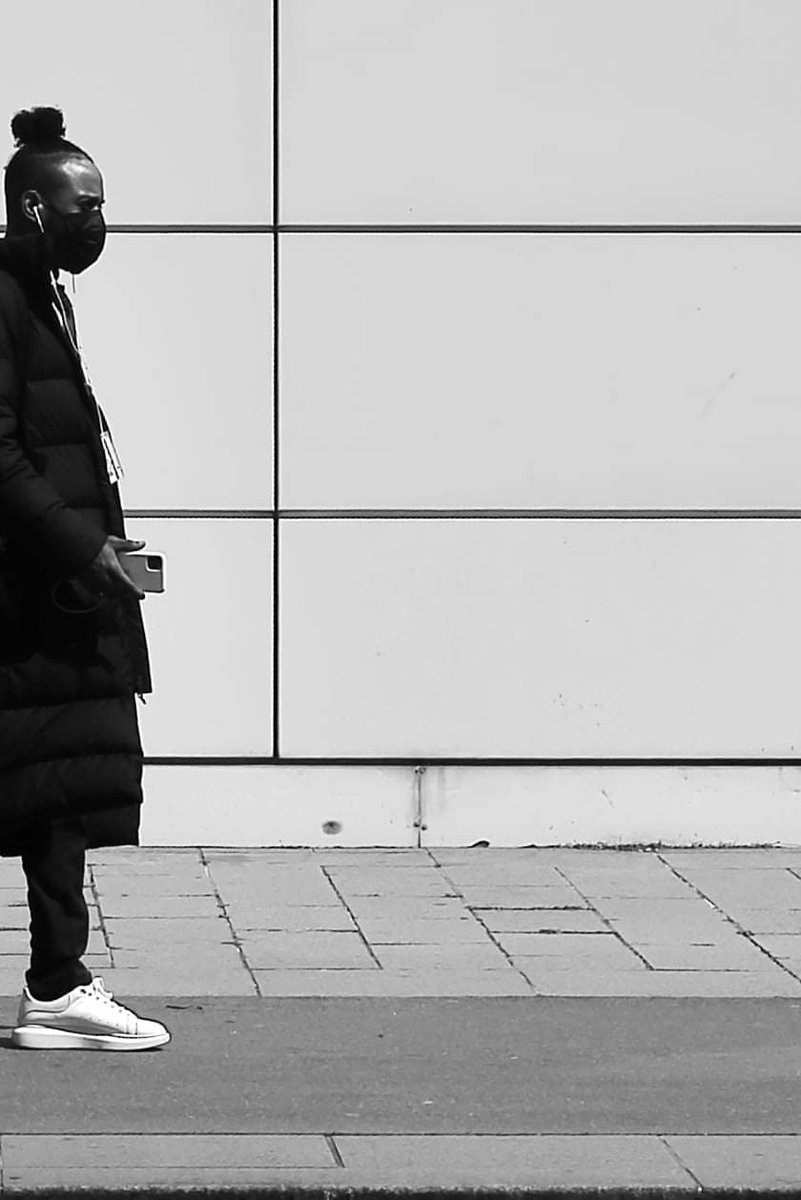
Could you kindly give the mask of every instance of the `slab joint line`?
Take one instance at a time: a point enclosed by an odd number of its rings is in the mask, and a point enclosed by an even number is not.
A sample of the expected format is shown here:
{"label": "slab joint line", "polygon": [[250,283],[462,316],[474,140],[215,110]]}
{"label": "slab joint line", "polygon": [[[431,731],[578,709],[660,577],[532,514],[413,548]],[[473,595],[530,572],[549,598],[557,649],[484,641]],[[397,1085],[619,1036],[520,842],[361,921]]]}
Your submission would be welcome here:
{"label": "slab joint line", "polygon": [[204,870],[212,886],[216,902],[224,919],[228,926],[232,941],[237,950],[245,970],[249,976],[254,987],[257,997],[263,998],[258,981],[248,961],[241,941],[233,926],[226,906],[213,875],[203,847],[196,846]]}
{"label": "slab joint line", "polygon": [[733,926],[738,933],[745,938],[761,953],[795,980],[801,982],[801,977],[790,969],[783,961],[779,959],[757,941],[754,935],[745,929],[737,920],[733,918],[700,888],[664,859],[661,854],[657,852],[656,857],[679,879],[714,909],[725,921]]}
{"label": "slab joint line", "polygon": [[372,960],[380,970],[384,969],[368,940],[365,936],[351,908],[346,899],[338,888],[325,865],[321,865],[320,869],[352,921]]}
{"label": "slab joint line", "polygon": [[345,1168],[345,1164],[335,1140],[335,1134],[325,1134],[324,1137],[336,1166],[343,1169]]}
{"label": "slab joint line", "polygon": [[114,969],[115,965],[114,951],[110,939],[103,911],[99,892],[93,866],[90,862],[86,862],[86,867],[92,893],[98,912],[98,917],[102,934],[109,959],[110,969]]}
{"label": "slab joint line", "polygon": [[654,967],[636,947],[629,943],[620,931],[616,929],[604,915],[569,877],[560,866],[556,865],[556,872],[575,890],[585,903],[600,919],[610,932],[620,942],[637,958],[641,961],[647,970],[654,971]]}
{"label": "slab joint line", "polygon": [[509,952],[497,941],[485,922],[466,901],[458,886],[448,876],[446,867],[439,863],[435,865],[441,870],[451,889],[457,894],[463,905],[473,918],[484,930],[491,942],[506,960],[508,964],[526,983],[537,996],[541,994],[534,983],[528,976],[522,968],[515,965]]}
{"label": "slab joint line", "polygon": [[693,1183],[701,1193],[704,1189],[700,1180],[683,1160],[678,1152],[670,1143],[667,1135],[659,1134],[657,1139],[665,1148],[671,1157],[682,1170],[688,1174]]}

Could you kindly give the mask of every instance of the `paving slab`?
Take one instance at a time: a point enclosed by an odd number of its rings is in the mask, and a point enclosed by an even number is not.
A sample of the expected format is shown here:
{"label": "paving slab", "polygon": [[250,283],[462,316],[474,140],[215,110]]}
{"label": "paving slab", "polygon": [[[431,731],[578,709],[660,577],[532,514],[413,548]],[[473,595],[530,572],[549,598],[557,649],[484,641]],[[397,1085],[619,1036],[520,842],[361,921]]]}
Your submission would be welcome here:
{"label": "paving slab", "polygon": [[513,862],[520,860],[547,863],[582,862],[596,866],[610,865],[618,869],[623,862],[628,867],[634,867],[658,857],[652,852],[644,849],[622,850],[603,847],[575,847],[553,846],[510,847],[443,847],[431,846],[427,851],[432,859],[443,864],[480,861]]}
{"label": "paving slab", "polygon": [[181,856],[169,855],[154,857],[146,857],[140,862],[134,857],[123,862],[103,863],[93,862],[90,853],[86,855],[87,866],[92,878],[98,880],[148,878],[160,878],[204,880],[208,878],[208,871],[198,856]]}
{"label": "paving slab", "polygon": [[793,934],[760,934],[756,939],[759,945],[776,958],[781,960],[788,959],[798,960],[801,956],[801,935]]}
{"label": "paving slab", "polygon": [[24,954],[28,951],[30,935],[27,929],[18,928],[0,929],[0,958],[11,954],[15,955]]}
{"label": "paving slab", "polygon": [[601,932],[609,929],[602,917],[590,909],[565,909],[481,910],[476,909],[472,911],[492,933],[522,932],[532,933],[549,932]]}
{"label": "paving slab", "polygon": [[[745,904],[741,904],[735,900],[726,901],[725,907],[721,904],[721,910],[728,917],[732,927],[739,931],[746,931],[748,919],[756,911]],[[768,918],[773,912],[782,912],[782,906],[778,905],[774,908],[766,908],[761,910]]]}
{"label": "paving slab", "polygon": [[0,958],[0,997],[12,996],[18,999],[21,993],[24,980],[24,973],[30,964],[29,955],[24,953],[17,955],[5,955]]}
{"label": "paving slab", "polygon": [[[318,1168],[314,1169],[210,1167],[151,1167],[99,1168],[90,1166],[83,1168],[21,1168],[13,1174],[7,1172],[7,1180],[0,1194],[33,1200],[50,1200],[77,1195],[87,1200],[109,1200],[113,1198],[168,1196],[194,1198],[200,1195],[209,1200],[218,1196],[227,1200],[240,1196],[282,1196],[287,1188],[302,1195],[305,1189],[317,1200],[328,1196],[329,1190],[341,1183],[341,1173]],[[344,1195],[352,1195],[346,1188]]]}
{"label": "paving slab", "polygon": [[302,864],[294,868],[286,864],[268,869],[239,869],[223,874],[211,863],[209,879],[219,891],[226,893],[230,892],[232,896],[240,894],[250,899],[263,896],[264,900],[306,889],[309,893],[308,904],[326,904],[338,902],[336,891],[326,873],[313,865]]}
{"label": "paving slab", "polygon": [[[642,959],[630,952],[625,957],[608,961],[601,957],[586,956],[582,957],[566,954],[524,954],[512,953],[509,958],[511,965],[530,979],[536,979],[537,992],[541,990],[541,985],[553,977],[561,978],[567,973],[575,980],[596,980],[603,981],[613,977],[618,983],[632,975],[647,977],[655,974]],[[594,994],[592,987],[587,994]]]}
{"label": "paving slab", "polygon": [[142,862],[155,861],[160,862],[166,859],[185,859],[192,858],[196,859],[200,857],[199,847],[194,846],[150,845],[142,847],[123,846],[95,848],[88,851],[88,859],[95,862],[134,860],[141,856]]}
{"label": "paving slab", "polygon": [[758,997],[801,997],[801,981],[777,968],[771,972],[719,971],[684,970],[680,971],[639,969],[634,967],[624,970],[596,970],[581,969],[569,961],[550,960],[515,957],[512,965],[529,981],[534,992],[541,996],[604,997],[715,997],[723,999]]}
{"label": "paving slab", "polygon": [[171,945],[168,940],[139,938],[123,939],[112,930],[110,934],[110,948],[115,961],[125,958],[130,962],[150,963],[160,967],[168,967],[174,971],[190,971],[198,962],[236,965],[241,961],[238,948],[228,928],[227,939],[222,935],[213,940],[209,937],[192,940],[186,935],[180,942]]}
{"label": "paving slab", "polygon": [[801,907],[801,879],[787,869],[743,868],[736,872],[729,869],[710,869],[699,867],[683,869],[682,874],[690,884],[721,907],[726,908],[728,903],[735,902],[742,907],[759,908],[771,908],[778,904],[787,907]]}
{"label": "paving slab", "polygon": [[519,860],[509,862],[481,863],[454,865],[442,867],[442,874],[448,881],[454,883],[460,888],[464,886],[507,886],[513,884],[519,886],[564,886],[564,879],[555,866],[528,863]]}
{"label": "paving slab", "polygon": [[[194,978],[207,980],[213,975],[223,978],[238,975],[244,969],[243,960],[236,946],[209,947],[201,944],[191,949],[187,957],[170,956],[166,950],[159,954],[132,949],[116,948],[112,950],[111,955],[114,967],[149,971],[162,980],[161,992],[169,994],[175,992],[177,984],[184,984],[177,988],[179,992],[186,990],[186,985]],[[202,990],[198,983],[197,991]]]}
{"label": "paving slab", "polygon": [[343,1160],[344,1172],[356,1178],[377,1180],[381,1186],[471,1188],[591,1188],[630,1187],[634,1179],[640,1187],[685,1187],[694,1183],[691,1174],[678,1163],[664,1142],[657,1137],[604,1137],[592,1136],[504,1137],[482,1136],[470,1138],[443,1135],[424,1137],[399,1136],[394,1138],[339,1136],[334,1140]]}
{"label": "paving slab", "polygon": [[[400,852],[393,862],[404,872],[400,875],[392,868],[389,873],[390,877],[398,886],[414,886],[415,882],[445,877],[445,872],[441,866],[430,858],[416,861],[405,852]],[[372,878],[383,878],[387,865],[386,861],[380,864],[372,864],[366,861],[358,862],[347,862],[332,854],[326,863],[322,864],[317,860],[318,868],[324,869],[330,877],[347,879]]]}
{"label": "paving slab", "polygon": [[[30,934],[27,928],[23,929],[0,930],[0,960],[9,955],[15,956],[28,954],[30,950]],[[93,928],[90,932],[87,950],[88,954],[105,954],[107,950],[101,931]]]}
{"label": "paving slab", "polygon": [[236,931],[292,931],[296,932],[329,931],[354,931],[357,927],[349,912],[340,903],[324,906],[295,906],[259,905],[242,902],[226,903],[226,915]]}
{"label": "paving slab", "polygon": [[461,890],[462,902],[471,908],[510,908],[514,909],[537,908],[590,907],[576,889],[565,884],[564,886],[540,887],[512,885],[504,886],[465,885]]}
{"label": "paving slab", "polygon": [[597,906],[605,915],[616,916],[638,916],[646,907],[648,915],[667,920],[686,918],[696,915],[702,918],[715,919],[726,919],[711,902],[688,888],[687,893],[680,896],[650,896],[646,898],[636,895],[622,895],[597,898],[598,902]]}
{"label": "paving slab", "polygon": [[211,879],[171,874],[146,874],[125,876],[116,872],[110,872],[107,878],[96,878],[96,888],[101,899],[114,900],[128,896],[136,897],[144,895],[167,896],[177,895],[190,896],[214,896],[214,887]]}
{"label": "paving slab", "polygon": [[[258,995],[258,989],[252,974],[240,963],[236,966],[226,963],[222,965],[200,961],[191,968],[172,968],[168,962],[163,966],[144,960],[129,960],[115,955],[114,966],[88,964],[95,974],[100,975],[115,995],[127,996],[129,1007],[133,999],[156,994],[178,996],[200,992],[211,997],[252,997]],[[0,997],[21,992],[22,973],[15,978],[0,975]]]}
{"label": "paving slab", "polygon": [[15,929],[28,931],[30,922],[30,916],[26,905],[12,908],[6,906],[0,907],[0,928],[7,930]]}
{"label": "paving slab", "polygon": [[271,917],[277,913],[284,914],[301,922],[322,913],[327,919],[337,919],[341,913],[346,919],[353,906],[345,904],[342,899],[332,892],[328,897],[305,895],[301,890],[293,895],[284,896],[260,894],[256,892],[241,892],[235,893],[227,889],[220,896],[222,911],[231,918],[236,913],[240,919],[244,916],[252,916],[259,920],[263,917]]}
{"label": "paving slab", "polygon": [[186,919],[213,918],[220,916],[220,907],[216,897],[212,894],[192,895],[164,895],[156,893],[119,895],[114,896],[103,892],[101,897],[102,911],[106,919],[121,918],[182,918]]}
{"label": "paving slab", "polygon": [[345,898],[364,896],[381,896],[398,895],[404,897],[442,897],[455,896],[460,889],[456,889],[440,876],[435,874],[430,870],[408,882],[406,877],[413,873],[407,870],[377,874],[362,872],[352,877],[345,876],[344,871],[332,876],[338,892]]}
{"label": "paving slab", "polygon": [[216,947],[231,939],[231,928],[218,909],[216,915],[209,916],[152,918],[142,917],[107,917],[104,924],[112,947],[125,947],[146,951],[159,946],[167,946],[173,953],[183,954],[182,947],[200,944]]}
{"label": "paving slab", "polygon": [[758,971],[769,969],[770,959],[754,944],[742,938],[740,943],[723,942],[695,943],[662,940],[656,941],[634,938],[632,944],[649,965],[658,970],[727,970]]}
{"label": "paving slab", "polygon": [[408,897],[398,895],[353,896],[348,899],[348,907],[355,916],[393,916],[424,917],[428,920],[439,919],[452,919],[469,911],[461,897],[420,896]]}
{"label": "paving slab", "polygon": [[590,901],[623,898],[656,899],[688,899],[696,895],[690,886],[667,871],[662,876],[628,873],[622,867],[618,873],[607,870],[600,872],[584,871],[577,867],[565,871],[566,880],[574,887],[576,891]]}
{"label": "paving slab", "polygon": [[801,1185],[801,1136],[741,1137],[719,1136],[697,1137],[668,1137],[665,1142],[704,1188],[800,1189]]}
{"label": "paving slab", "polygon": [[746,867],[761,869],[775,869],[779,867],[796,867],[801,869],[801,847],[774,847],[763,848],[747,847],[660,849],[658,856],[668,864],[680,868],[687,866],[702,866],[729,869],[739,871]]}
{"label": "paving slab", "polygon": [[637,968],[641,967],[641,961],[633,951],[611,932],[598,933],[504,933],[496,935],[499,944],[513,960],[520,958],[562,959],[571,963],[578,968],[594,968],[598,970]]}
{"label": "paving slab", "polygon": [[319,865],[333,865],[338,866],[350,863],[357,865],[371,865],[377,867],[402,868],[408,866],[435,865],[435,860],[428,850],[414,847],[376,848],[313,848],[312,853],[313,861]]}
{"label": "paving slab", "polygon": [[741,931],[719,914],[669,914],[663,918],[647,911],[636,915],[608,915],[600,909],[609,927],[617,931],[628,940],[634,939],[655,941],[674,940],[683,940],[689,943],[697,940],[736,942]]}
{"label": "paving slab", "polygon": [[768,910],[758,910],[746,909],[738,906],[738,923],[744,931],[757,936],[764,933],[783,934],[801,934],[801,909],[789,910],[778,907]]}
{"label": "paving slab", "polygon": [[245,904],[257,904],[263,907],[342,905],[342,901],[331,886],[323,877],[308,881],[297,879],[281,884],[243,880],[213,881],[215,889],[226,905],[233,902]]}
{"label": "paving slab", "polygon": [[695,930],[711,930],[726,931],[730,934],[737,933],[737,927],[728,918],[728,914],[699,899],[666,900],[656,899],[618,899],[598,898],[593,902],[596,910],[610,923],[629,929],[650,928],[662,930],[667,929],[691,932]]}
{"label": "paving slab", "polygon": [[[261,862],[276,862],[280,864],[288,862],[313,861],[318,851],[314,847],[250,846],[243,847],[239,846],[204,846],[201,851],[201,855],[204,860],[210,862],[215,859],[240,862],[254,860]],[[341,853],[354,853],[350,849]]]}
{"label": "paving slab", "polygon": [[521,973],[514,970],[511,965],[469,971],[465,968],[442,967],[432,964],[423,968],[407,969],[284,970],[254,970],[253,974],[262,997],[280,996],[423,997],[447,997],[532,996],[535,991]]}
{"label": "paving slab", "polygon": [[256,852],[245,861],[230,858],[222,859],[208,859],[205,868],[211,877],[228,880],[238,880],[254,883],[259,882],[280,884],[284,882],[299,879],[306,881],[316,880],[327,881],[325,866],[311,859],[300,860],[296,858],[280,859],[260,855]]}
{"label": "paving slab", "polygon": [[355,932],[253,932],[243,935],[241,945],[243,956],[251,968],[302,968],[370,967],[379,969],[360,935]]}
{"label": "paving slab", "polygon": [[373,951],[379,963],[387,969],[410,968],[421,970],[439,966],[462,970],[477,969],[508,969],[508,960],[501,950],[490,941],[484,943],[467,943],[459,945],[426,944],[410,945],[376,945]]}
{"label": "paving slab", "polygon": [[398,919],[393,921],[359,917],[358,928],[371,946],[386,944],[432,944],[445,945],[486,944],[490,936],[482,924],[467,914],[454,920]]}
{"label": "paving slab", "polygon": [[449,1135],[498,1134],[797,1134],[801,1086],[801,1003],[783,1000],[669,1000],[516,998],[281,998],[269,999],[188,997],[140,999],[135,1006],[140,1013],[168,1023],[174,1040],[161,1050],[129,1056],[12,1050],[7,1036],[17,1008],[9,999],[0,1010],[0,1134],[195,1133]]}
{"label": "paving slab", "polygon": [[67,1170],[93,1168],[199,1167],[203,1168],[228,1167],[329,1168],[338,1164],[324,1135],[182,1134],[175,1135],[150,1133],[146,1135],[118,1134],[3,1135],[2,1143],[4,1168],[13,1172],[21,1168],[57,1168]]}
{"label": "paving slab", "polygon": [[166,937],[150,937],[144,932],[126,936],[113,928],[109,929],[108,941],[114,957],[125,955],[130,958],[162,965],[172,965],[178,969],[188,968],[193,962],[201,960],[222,962],[229,957],[234,962],[236,941],[226,922],[221,931],[211,936],[198,935],[195,939],[186,934],[173,943]]}

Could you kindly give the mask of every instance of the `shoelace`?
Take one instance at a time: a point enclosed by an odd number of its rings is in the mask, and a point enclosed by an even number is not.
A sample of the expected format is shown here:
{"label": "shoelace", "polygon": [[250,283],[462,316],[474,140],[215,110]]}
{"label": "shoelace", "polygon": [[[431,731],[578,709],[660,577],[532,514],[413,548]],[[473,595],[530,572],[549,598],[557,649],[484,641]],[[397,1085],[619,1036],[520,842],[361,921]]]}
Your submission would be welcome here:
{"label": "shoelace", "polygon": [[122,1005],[113,1000],[113,994],[105,985],[102,977],[95,977],[90,984],[88,984],[82,989],[88,995],[92,995],[109,1005],[122,1011],[127,1012]]}

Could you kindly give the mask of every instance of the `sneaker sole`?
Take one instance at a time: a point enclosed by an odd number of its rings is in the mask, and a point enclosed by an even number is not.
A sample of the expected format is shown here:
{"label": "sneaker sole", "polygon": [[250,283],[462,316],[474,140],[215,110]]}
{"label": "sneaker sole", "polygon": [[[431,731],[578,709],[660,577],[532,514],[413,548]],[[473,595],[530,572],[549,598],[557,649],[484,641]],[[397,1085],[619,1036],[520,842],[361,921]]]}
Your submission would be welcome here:
{"label": "sneaker sole", "polygon": [[139,1037],[118,1035],[94,1035],[43,1027],[21,1026],[13,1030],[11,1039],[14,1046],[21,1049],[44,1050],[52,1049],[71,1050],[132,1051],[152,1049],[163,1045],[170,1041],[171,1034],[166,1030],[162,1033]]}

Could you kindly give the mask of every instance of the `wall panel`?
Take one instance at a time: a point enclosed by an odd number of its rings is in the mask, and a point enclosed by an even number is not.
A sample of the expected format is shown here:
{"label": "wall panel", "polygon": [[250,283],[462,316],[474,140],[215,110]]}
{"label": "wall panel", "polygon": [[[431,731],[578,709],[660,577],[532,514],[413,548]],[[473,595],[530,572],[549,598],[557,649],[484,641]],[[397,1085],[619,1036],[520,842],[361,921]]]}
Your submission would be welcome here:
{"label": "wall panel", "polygon": [[779,843],[801,844],[801,807],[798,802],[801,779],[800,766],[711,766],[682,764],[663,766],[569,766],[507,767],[453,766],[429,768],[424,779],[426,824],[425,843],[430,846],[469,846],[484,838],[493,846],[597,844],[760,845]]}
{"label": "wall panel", "polygon": [[108,220],[112,223],[172,223],[267,222],[271,221],[272,157],[272,5],[261,0],[141,0],[124,10],[100,0],[66,4],[58,0],[39,0],[4,13],[5,52],[0,83],[0,117],[12,148],[9,124],[15,110],[50,104],[64,109],[68,136],[91,155],[105,176]]}
{"label": "wall panel", "polygon": [[[713,767],[701,766],[429,766],[420,778],[423,828],[417,826],[413,767],[359,764],[355,766],[278,764],[266,766],[146,766],[144,775],[145,801],[142,813],[142,839],[144,845],[301,846],[328,848],[384,846],[462,847],[488,840],[492,848],[509,846],[662,843],[666,845],[801,843],[801,811],[798,804],[801,770],[798,766]],[[493,849],[479,852],[492,858]]]}
{"label": "wall panel", "polygon": [[112,234],[97,266],[76,280],[75,302],[82,343],[95,388],[112,427],[126,472],[122,487],[124,503],[131,508],[263,508],[272,507],[272,245],[268,234]]}
{"label": "wall panel", "polygon": [[797,352],[795,291],[801,268],[801,237],[793,235],[636,235],[431,234],[287,235],[281,241],[280,465],[283,508],[560,508],[764,508],[801,506],[798,447],[801,430],[801,361]]}
{"label": "wall panel", "polygon": [[514,757],[761,757],[801,755],[801,648],[797,634],[797,584],[801,553],[796,520],[549,520],[525,519],[309,520],[286,522],[280,537],[280,742],[283,755]]}
{"label": "wall panel", "polygon": [[165,554],[165,593],[148,595],[143,612],[150,650],[154,692],[139,709],[143,746],[147,756],[266,756],[272,753],[272,531],[269,521],[237,519],[132,519],[128,521],[128,536],[147,540],[147,551]]}
{"label": "wall panel", "polygon": [[144,773],[145,802],[142,811],[142,841],[147,845],[303,846],[334,847],[382,845],[412,847],[418,842],[414,776],[412,767],[323,766],[311,765],[191,765],[146,765]]}
{"label": "wall panel", "polygon": [[801,80],[796,65],[798,26],[796,0],[675,0],[670,4],[623,0],[403,0],[282,0],[280,25],[281,219],[294,223],[658,223],[797,222],[801,192],[801,163],[791,151],[801,102]]}

